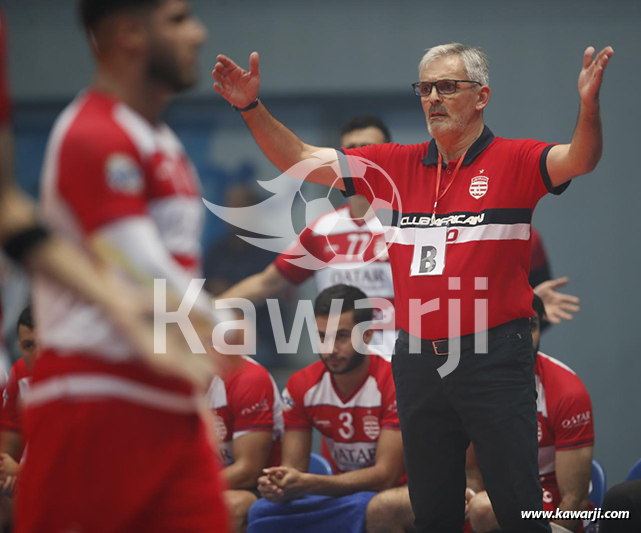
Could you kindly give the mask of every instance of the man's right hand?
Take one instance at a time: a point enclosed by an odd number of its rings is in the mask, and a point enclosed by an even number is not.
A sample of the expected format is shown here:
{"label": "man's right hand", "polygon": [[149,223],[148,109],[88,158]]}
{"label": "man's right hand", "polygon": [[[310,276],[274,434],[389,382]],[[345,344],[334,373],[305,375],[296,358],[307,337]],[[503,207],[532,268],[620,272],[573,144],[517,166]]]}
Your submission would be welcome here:
{"label": "man's right hand", "polygon": [[284,494],[282,490],[272,482],[269,475],[262,475],[258,480],[258,489],[262,497],[269,501],[273,503],[279,503],[283,501]]}
{"label": "man's right hand", "polygon": [[249,72],[240,67],[231,59],[221,54],[217,56],[217,62],[213,71],[212,75],[216,81],[213,88],[220,94],[231,104],[237,107],[242,108],[246,107],[256,100],[260,87],[259,54],[256,52],[252,52],[249,59]]}

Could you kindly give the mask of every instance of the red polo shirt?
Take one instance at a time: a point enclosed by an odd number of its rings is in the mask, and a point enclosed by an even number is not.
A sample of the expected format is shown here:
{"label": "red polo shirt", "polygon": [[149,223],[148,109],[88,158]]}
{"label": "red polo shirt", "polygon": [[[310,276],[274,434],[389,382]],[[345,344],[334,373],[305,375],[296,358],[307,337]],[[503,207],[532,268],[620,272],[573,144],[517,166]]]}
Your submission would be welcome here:
{"label": "red polo shirt", "polygon": [[[347,195],[362,194],[372,203],[376,198],[391,204],[392,215],[387,236],[396,235],[389,252],[393,275],[398,327],[425,339],[449,338],[449,309],[456,311],[456,301],[460,301],[460,325],[460,336],[515,320],[532,316],[532,290],[529,285],[531,222],[533,211],[540,198],[549,192],[560,195],[568,184],[553,189],[546,167],[547,154],[552,145],[533,140],[512,140],[495,137],[486,126],[483,132],[467,152],[458,173],[452,181],[458,159],[443,166],[439,193],[440,197],[433,222],[432,212],[436,196],[438,153],[435,141],[414,145],[380,144],[342,151],[348,158],[341,157],[341,165]],[[446,227],[445,265],[442,275],[411,275],[415,244],[429,229]],[[420,306],[435,299],[439,309],[429,312]],[[384,170],[387,175],[352,156],[368,160]],[[479,320],[475,320],[475,308],[479,309]],[[484,308],[488,319],[483,318]]]}

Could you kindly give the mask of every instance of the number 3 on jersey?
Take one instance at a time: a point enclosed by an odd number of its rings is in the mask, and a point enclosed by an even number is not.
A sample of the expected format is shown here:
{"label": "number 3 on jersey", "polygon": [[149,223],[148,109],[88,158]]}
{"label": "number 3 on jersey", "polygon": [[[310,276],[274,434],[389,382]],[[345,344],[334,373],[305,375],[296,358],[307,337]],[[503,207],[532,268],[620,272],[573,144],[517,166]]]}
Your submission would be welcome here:
{"label": "number 3 on jersey", "polygon": [[442,275],[444,270],[447,233],[447,227],[440,227],[436,228],[415,228],[415,234],[413,255],[410,276],[435,275]]}
{"label": "number 3 on jersey", "polygon": [[353,415],[349,412],[343,412],[339,414],[339,419],[342,424],[338,431],[341,437],[347,440],[352,438],[355,432],[353,424]]}

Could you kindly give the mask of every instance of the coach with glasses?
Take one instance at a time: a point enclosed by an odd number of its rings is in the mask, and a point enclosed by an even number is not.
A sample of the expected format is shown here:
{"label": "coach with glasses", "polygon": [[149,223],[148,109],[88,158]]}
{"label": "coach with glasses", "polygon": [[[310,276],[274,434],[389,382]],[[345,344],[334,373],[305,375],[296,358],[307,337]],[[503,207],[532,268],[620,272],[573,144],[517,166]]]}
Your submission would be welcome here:
{"label": "coach with glasses", "polygon": [[[530,326],[532,291],[528,283],[531,217],[537,202],[547,193],[561,194],[572,178],[593,171],[602,154],[602,136],[598,96],[605,68],[614,51],[609,46],[596,55],[592,46],[585,51],[579,79],[580,112],[571,143],[554,145],[532,140],[513,140],[496,137],[484,124],[483,113],[491,98],[487,56],[477,49],[456,43],[430,48],[419,64],[420,81],[412,85],[422,104],[432,142],[414,145],[382,144],[339,152],[306,144],[271,115],[258,98],[260,79],[258,53],[251,54],[248,72],[223,55],[219,56],[213,75],[216,81],[214,88],[241,113],[258,144],[270,161],[283,172],[306,160],[309,180],[344,189],[347,194],[363,194],[371,202],[399,197],[386,235],[394,236],[388,245],[396,296],[397,327],[401,329],[392,361],[410,493],[416,528],[421,532],[461,532],[464,520],[465,492],[465,456],[469,443],[473,442],[481,471],[501,530],[518,533],[551,531],[547,521],[523,521],[521,511],[542,510],[542,492],[538,480],[537,414]],[[339,163],[342,177],[335,182]]]}

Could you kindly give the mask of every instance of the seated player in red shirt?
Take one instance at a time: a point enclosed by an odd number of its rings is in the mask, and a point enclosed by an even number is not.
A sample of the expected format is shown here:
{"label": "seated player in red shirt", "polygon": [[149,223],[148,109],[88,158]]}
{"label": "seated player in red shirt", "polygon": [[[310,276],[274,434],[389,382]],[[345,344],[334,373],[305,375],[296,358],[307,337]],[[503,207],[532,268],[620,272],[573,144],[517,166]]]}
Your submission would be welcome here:
{"label": "seated player in red shirt", "polygon": [[[355,301],[367,299],[365,294],[355,286],[335,285],[321,292],[315,301],[315,315],[321,342],[330,337],[335,337],[333,349],[320,345],[320,360],[293,374],[283,393],[285,428],[281,466],[266,469],[264,476],[259,479],[259,489],[263,497],[273,502],[283,501],[309,494],[341,496],[363,491],[395,491],[394,487],[405,482],[402,443],[397,413],[394,383],[389,360],[365,347],[372,337],[372,330],[362,331],[362,325],[357,334],[361,336],[360,346],[354,344],[351,330],[372,319],[372,309],[355,309]],[[332,465],[335,475],[326,476],[307,473],[312,443],[312,428],[318,429],[322,436],[322,454]],[[335,322],[335,315],[330,315],[332,300],[343,300],[339,320]]]}
{"label": "seated player in red shirt", "polygon": [[[532,334],[536,356],[535,373],[537,394],[540,481],[543,491],[543,510],[548,511],[584,511],[591,505],[588,498],[594,437],[593,419],[591,401],[585,386],[577,375],[563,363],[539,351],[540,337],[540,322],[545,316],[545,309],[542,300],[535,295],[533,304],[536,315],[533,319]],[[498,526],[489,498],[483,488],[481,475],[475,460],[474,452],[471,448],[468,457],[468,485],[478,493],[470,499],[467,508],[472,530],[477,533],[483,533],[497,530]],[[583,531],[583,525],[580,520],[550,521],[554,533]]]}
{"label": "seated player in red shirt", "polygon": [[[213,411],[214,428],[219,444],[218,448],[223,468],[221,474],[228,488],[224,494],[236,532],[244,532],[247,524],[247,514],[252,504],[257,501],[257,481],[265,467],[279,464],[281,441],[284,430],[282,399],[273,378],[265,368],[249,357],[243,357],[243,362],[224,378],[215,376],[207,395],[208,402]],[[242,345],[242,330],[230,330],[226,336],[228,344]]]}
{"label": "seated player in red shirt", "polygon": [[[30,307],[26,307],[19,317],[17,327],[18,341],[21,357],[12,367],[7,385],[3,395],[2,410],[0,417],[0,495],[12,497],[25,445],[22,436],[22,405],[23,397],[28,388],[34,363],[38,353],[35,328]],[[11,501],[3,499],[1,521],[3,526],[7,525],[12,514]]]}

